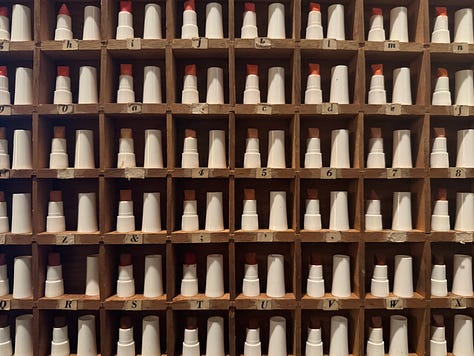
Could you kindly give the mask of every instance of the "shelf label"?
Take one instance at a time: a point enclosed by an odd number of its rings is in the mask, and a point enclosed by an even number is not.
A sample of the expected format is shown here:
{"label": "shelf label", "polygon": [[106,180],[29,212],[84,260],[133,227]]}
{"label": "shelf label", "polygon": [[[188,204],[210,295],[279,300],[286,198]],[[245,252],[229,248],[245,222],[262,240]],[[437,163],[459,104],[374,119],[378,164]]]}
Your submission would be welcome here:
{"label": "shelf label", "polygon": [[191,105],[191,114],[208,114],[209,112],[208,104],[204,103],[197,103]]}
{"label": "shelf label", "polygon": [[394,242],[405,242],[407,239],[407,234],[408,233],[404,232],[392,231],[394,232],[389,232],[387,237],[389,241]]}
{"label": "shelf label", "polygon": [[385,306],[387,310],[400,310],[404,309],[404,300],[397,297],[387,297],[389,298],[385,298]]}
{"label": "shelf label", "polygon": [[466,105],[453,105],[451,108],[452,117],[453,116],[460,117],[464,117],[469,116],[469,107]]}
{"label": "shelf label", "polygon": [[274,233],[272,232],[257,232],[257,241],[262,242],[273,242],[274,240]]}
{"label": "shelf label", "polygon": [[208,178],[209,176],[209,169],[205,168],[193,168],[191,174],[191,178]]}
{"label": "shelf label", "polygon": [[57,107],[57,113],[60,114],[70,114],[74,113],[74,104],[58,104]]}
{"label": "shelf label", "polygon": [[143,235],[141,234],[126,234],[124,238],[124,244],[143,244]]}
{"label": "shelf label", "polygon": [[207,49],[208,47],[208,39],[204,37],[198,37],[196,38],[192,38],[191,43],[192,48],[199,49]]}
{"label": "shelf label", "polygon": [[142,300],[126,300],[128,301],[124,301],[123,305],[122,310],[131,311],[142,310]]}
{"label": "shelf label", "polygon": [[273,308],[273,301],[270,299],[260,299],[256,301],[256,309],[259,310],[272,310]]}
{"label": "shelf label", "polygon": [[204,232],[202,233],[195,233],[191,235],[191,242],[194,243],[210,243],[211,237],[210,233],[206,233]]}
{"label": "shelf label", "polygon": [[73,234],[59,234],[55,236],[56,241],[56,245],[71,245],[75,244],[75,235]]}
{"label": "shelf label", "polygon": [[320,178],[323,179],[336,179],[337,175],[337,169],[328,167],[322,167],[320,171]]}
{"label": "shelf label", "polygon": [[134,167],[136,168],[125,168],[124,173],[125,178],[129,180],[133,178],[140,179],[144,179],[145,177],[145,169],[143,168],[138,168]]}
{"label": "shelf label", "polygon": [[60,179],[73,179],[75,175],[75,172],[73,168],[66,168],[64,169],[58,169],[57,172],[57,178]]}
{"label": "shelf label", "polygon": [[6,234],[0,234],[0,245],[2,245],[6,244]]}
{"label": "shelf label", "polygon": [[322,103],[321,106],[321,111],[323,115],[338,115],[339,113],[339,105],[336,103]]}
{"label": "shelf label", "polygon": [[387,104],[385,107],[385,114],[388,115],[401,115],[402,111],[402,107],[401,104]]}
{"label": "shelf label", "polygon": [[132,38],[126,40],[126,45],[127,49],[132,50],[140,50],[142,46],[141,45],[141,39],[139,38]]}
{"label": "shelf label", "polygon": [[339,300],[334,298],[324,298],[323,300],[323,304],[322,309],[328,311],[335,310],[339,310]]}
{"label": "shelf label", "polygon": [[456,242],[465,243],[469,243],[473,242],[473,233],[471,232],[455,232],[455,240]]}
{"label": "shelf label", "polygon": [[4,179],[8,179],[10,176],[10,169],[6,168],[4,169],[0,169],[0,178]]}
{"label": "shelf label", "polygon": [[452,43],[452,53],[460,54],[469,53],[469,44],[467,43]]}
{"label": "shelf label", "polygon": [[57,304],[56,308],[62,310],[77,310],[78,308],[78,300],[59,300],[57,303]]}
{"label": "shelf label", "polygon": [[79,41],[76,39],[71,39],[69,40],[64,40],[62,43],[62,49],[65,50],[78,50],[79,45]]}
{"label": "shelf label", "polygon": [[336,50],[338,46],[337,45],[337,40],[333,39],[332,39],[327,38],[322,40],[322,48],[325,49],[332,50]]}
{"label": "shelf label", "polygon": [[325,238],[326,242],[337,242],[341,241],[342,237],[342,235],[340,231],[329,231],[325,233]]}
{"label": "shelf label", "polygon": [[449,178],[459,179],[464,178],[466,178],[466,170],[463,168],[453,167],[455,168],[449,168]]}
{"label": "shelf label", "polygon": [[11,116],[12,114],[12,109],[11,105],[0,105],[0,115],[7,116]]}
{"label": "shelf label", "polygon": [[396,41],[393,40],[389,41],[385,41],[384,44],[384,51],[400,51],[400,45],[399,41]]}
{"label": "shelf label", "polygon": [[9,51],[10,47],[10,41],[6,40],[0,40],[0,51]]}
{"label": "shelf label", "polygon": [[11,308],[11,301],[9,300],[0,300],[0,310],[7,311],[9,311]]}
{"label": "shelf label", "polygon": [[272,106],[267,104],[256,104],[255,109],[255,114],[262,115],[271,115],[273,110]]}
{"label": "shelf label", "polygon": [[141,113],[142,111],[142,103],[128,103],[127,106],[127,113]]}
{"label": "shelf label", "polygon": [[403,173],[402,169],[396,168],[388,168],[387,171],[387,179],[398,179],[403,178]]}
{"label": "shelf label", "polygon": [[450,308],[453,309],[466,309],[467,307],[466,299],[462,297],[454,297],[450,298]]}
{"label": "shelf label", "polygon": [[270,168],[257,168],[256,171],[256,178],[259,179],[271,179],[272,177],[272,169]]}
{"label": "shelf label", "polygon": [[272,46],[272,42],[270,38],[264,37],[258,37],[256,38],[255,39],[255,47],[258,48],[271,48]]}

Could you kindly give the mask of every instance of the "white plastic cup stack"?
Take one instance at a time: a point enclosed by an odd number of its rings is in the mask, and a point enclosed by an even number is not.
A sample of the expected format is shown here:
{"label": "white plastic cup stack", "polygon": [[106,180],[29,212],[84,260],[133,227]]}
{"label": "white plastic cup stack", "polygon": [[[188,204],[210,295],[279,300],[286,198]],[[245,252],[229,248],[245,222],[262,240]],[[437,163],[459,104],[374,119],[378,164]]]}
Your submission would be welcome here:
{"label": "white plastic cup stack", "polygon": [[120,261],[118,269],[117,292],[117,296],[123,298],[132,297],[135,293],[135,281],[133,275],[133,271],[132,256],[127,253],[122,253],[120,256]]}
{"label": "white plastic cup stack", "polygon": [[0,9],[0,40],[10,40],[10,20],[8,16],[8,8],[5,6],[1,6]]}
{"label": "white plastic cup stack", "polygon": [[205,297],[218,298],[224,296],[224,263],[222,254],[211,254],[207,256],[206,282],[205,289]]}
{"label": "white plastic cup stack", "polygon": [[444,256],[441,254],[438,255],[436,253],[433,257],[433,264],[431,272],[431,295],[438,297],[446,297],[448,294],[447,280],[446,273],[446,265],[444,261]]}
{"label": "white plastic cup stack", "polygon": [[431,38],[431,43],[450,43],[450,32],[448,27],[448,23],[447,8],[445,7],[435,7],[436,17],[434,22],[434,26]]}
{"label": "white plastic cup stack", "polygon": [[69,66],[57,66],[56,88],[54,92],[53,104],[71,104],[72,102],[71,82],[70,75],[70,70]]}
{"label": "white plastic cup stack", "polygon": [[94,147],[94,134],[93,130],[80,129],[76,131],[75,161],[74,166],[75,169],[91,169],[95,168]]}
{"label": "white plastic cup stack", "polygon": [[257,104],[261,102],[260,92],[259,88],[259,84],[258,65],[250,64],[246,64],[246,71],[247,75],[246,78],[245,87],[243,99],[243,104]]}
{"label": "white plastic cup stack", "polygon": [[83,315],[78,318],[77,349],[77,356],[97,356],[96,330],[96,323],[94,315]]}
{"label": "white plastic cup stack", "polygon": [[206,38],[215,39],[224,39],[223,26],[222,5],[217,2],[211,2],[206,4],[206,12],[205,35]]}
{"label": "white plastic cup stack", "polygon": [[120,131],[119,146],[119,150],[117,160],[117,168],[123,169],[128,168],[132,168],[136,167],[136,160],[134,150],[134,144],[133,133],[131,128],[121,128]]}
{"label": "white plastic cup stack", "polygon": [[396,104],[405,105],[412,105],[411,79],[410,67],[401,67],[393,69],[393,84],[392,99],[392,103]]}
{"label": "white plastic cup stack", "polygon": [[14,354],[18,356],[33,356],[34,352],[33,333],[33,314],[24,314],[20,316],[17,316],[15,326],[15,347]]}
{"label": "white plastic cup stack", "polygon": [[118,14],[118,24],[116,32],[116,39],[121,40],[134,38],[133,18],[132,11],[132,1],[120,1],[120,10]]}
{"label": "white plastic cup stack", "polygon": [[253,39],[258,37],[257,20],[257,16],[256,12],[255,3],[249,2],[245,2],[244,7],[243,18],[241,30],[241,39]]}
{"label": "white plastic cup stack", "polygon": [[198,31],[197,20],[197,14],[195,10],[195,0],[188,0],[184,2],[183,23],[181,31],[181,39],[190,39],[199,37]]}
{"label": "white plastic cup stack", "polygon": [[31,200],[31,193],[16,193],[12,195],[12,210],[11,233],[16,234],[28,234],[32,233]]}
{"label": "white plastic cup stack", "polygon": [[6,128],[4,127],[0,127],[0,169],[9,169],[10,167],[10,156],[8,150],[8,142]]}
{"label": "white plastic cup stack", "polygon": [[78,203],[77,226],[77,231],[84,233],[94,233],[98,231],[97,215],[96,206],[96,192],[89,192],[87,193],[78,193]]}
{"label": "white plastic cup stack", "polygon": [[51,144],[51,150],[49,164],[49,169],[62,169],[67,168],[69,164],[68,157],[67,149],[66,132],[66,126],[54,126],[53,129],[53,136]]}
{"label": "white plastic cup stack", "polygon": [[161,231],[161,217],[160,196],[160,192],[143,192],[143,205],[142,228],[142,232],[147,233],[156,233]]}
{"label": "white plastic cup stack", "polygon": [[455,105],[463,105],[474,106],[474,88],[473,69],[466,69],[464,70],[460,70],[456,71],[455,76],[455,95],[454,99]]}
{"label": "white plastic cup stack", "polygon": [[[11,103],[11,97],[9,89],[8,70],[7,66],[0,66],[0,105],[10,105]],[[0,14],[0,18],[1,20],[1,16]],[[1,12],[1,7],[0,10]]]}
{"label": "white plastic cup stack", "polygon": [[413,288],[413,266],[412,257],[408,255],[395,255],[394,275],[393,294],[399,297],[405,298],[409,298],[413,297],[414,293]]}
{"label": "white plastic cup stack", "polygon": [[368,41],[374,41],[381,42],[385,41],[386,37],[385,32],[383,20],[383,13],[381,8],[377,8],[373,7],[371,11],[371,16],[369,22]]}
{"label": "white plastic cup stack", "polygon": [[348,319],[343,316],[332,316],[331,319],[330,342],[329,352],[329,356],[345,356],[349,355],[348,334]]}
{"label": "white plastic cup stack", "polygon": [[120,67],[119,86],[117,94],[117,103],[131,103],[135,102],[135,94],[133,85],[133,81],[132,64],[121,64]]}
{"label": "white plastic cup stack", "polygon": [[307,85],[306,87],[304,103],[307,104],[321,104],[322,102],[321,78],[320,73],[320,64],[310,63],[309,66],[309,72],[307,80]]}
{"label": "white plastic cup stack", "polygon": [[449,78],[447,69],[443,68],[437,68],[437,77],[435,86],[432,98],[432,105],[451,105],[452,101],[451,100],[451,94],[449,84]]}
{"label": "white plastic cup stack", "polygon": [[390,331],[389,356],[407,356],[409,351],[408,346],[408,320],[406,317],[399,315],[390,315]]}
{"label": "white plastic cup stack", "polygon": [[331,74],[330,97],[330,103],[345,104],[349,104],[349,88],[348,67],[345,65],[337,65],[331,68]]}
{"label": "white plastic cup stack", "polygon": [[376,104],[374,105],[386,104],[386,95],[384,79],[383,68],[383,64],[373,64],[371,66],[372,72],[372,76],[370,82],[370,89],[368,95],[368,104]]}
{"label": "white plastic cup stack", "polygon": [[434,203],[433,212],[431,218],[431,231],[450,231],[450,225],[449,206],[447,198],[447,190],[443,188],[439,188],[436,195],[436,199]]}
{"label": "white plastic cup stack", "polygon": [[125,233],[128,232],[135,231],[135,217],[133,212],[133,208],[132,191],[130,190],[120,190],[120,195],[118,208],[118,212],[116,224],[116,228],[117,232]]}
{"label": "white plastic cup stack", "polygon": [[349,255],[343,255],[337,254],[333,256],[333,264],[332,283],[331,294],[337,297],[348,298],[351,294],[350,259]]}
{"label": "white plastic cup stack", "polygon": [[62,4],[58,12],[57,16],[57,20],[54,40],[57,41],[70,40],[73,38],[72,27],[72,21],[70,13],[68,8],[66,4]]}
{"label": "white plastic cup stack", "polygon": [[322,21],[321,17],[320,4],[312,2],[310,2],[309,5],[308,22],[306,30],[306,34],[305,38],[312,40],[319,40],[323,39],[323,32]]}
{"label": "white plastic cup stack", "polygon": [[197,86],[197,73],[195,64],[185,65],[184,74],[184,80],[182,94],[182,104],[192,104],[199,103],[199,94]]}
{"label": "white plastic cup stack", "polygon": [[284,256],[279,254],[270,254],[267,258],[267,282],[266,293],[268,297],[275,298],[280,298],[284,297],[286,292],[285,287],[284,262]]}

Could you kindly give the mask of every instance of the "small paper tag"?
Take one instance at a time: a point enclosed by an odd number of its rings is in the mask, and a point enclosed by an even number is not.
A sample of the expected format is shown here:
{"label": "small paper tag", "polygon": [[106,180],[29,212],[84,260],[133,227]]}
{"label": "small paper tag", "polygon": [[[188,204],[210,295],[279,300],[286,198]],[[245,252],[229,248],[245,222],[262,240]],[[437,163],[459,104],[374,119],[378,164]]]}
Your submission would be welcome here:
{"label": "small paper tag", "polygon": [[122,310],[132,311],[137,310],[142,310],[142,300],[126,300],[123,305]]}
{"label": "small paper tag", "polygon": [[385,41],[384,44],[384,51],[400,51],[400,46],[399,41]]}
{"label": "small paper tag", "polygon": [[385,107],[385,114],[388,115],[401,115],[402,112],[402,108],[400,104],[387,104]]}
{"label": "small paper tag", "polygon": [[339,114],[339,104],[335,103],[322,103],[321,110],[323,115],[335,115]]}
{"label": "small paper tag", "polygon": [[322,40],[322,47],[323,49],[336,50],[338,46],[337,45],[337,41],[334,39],[329,39],[327,38]]}
{"label": "small paper tag", "polygon": [[66,168],[64,169],[58,169],[57,174],[57,178],[60,179],[73,179],[75,175],[75,170],[72,168]]}
{"label": "small paper tag", "polygon": [[469,107],[466,105],[453,105],[451,108],[452,117],[453,116],[460,117],[464,117],[469,116]]}
{"label": "small paper tag", "polygon": [[271,48],[272,46],[272,44],[271,39],[270,39],[266,37],[259,37],[255,38],[255,47],[258,48]]}
{"label": "small paper tag", "polygon": [[6,40],[0,40],[0,51],[9,51],[10,47],[10,41]]}
{"label": "small paper tag", "polygon": [[323,179],[336,179],[337,175],[337,169],[328,167],[322,167],[320,171],[320,178]]}
{"label": "small paper tag", "polygon": [[59,300],[57,303],[57,304],[56,308],[62,310],[77,310],[78,308],[78,300]]}
{"label": "small paper tag", "polygon": [[57,107],[57,113],[60,114],[70,114],[74,113],[74,104],[58,104]]}
{"label": "small paper tag", "polygon": [[455,240],[456,242],[465,243],[469,243],[473,242],[473,233],[471,232],[455,232]]}
{"label": "small paper tag", "polygon": [[466,299],[462,297],[452,297],[454,298],[450,298],[450,308],[453,309],[466,309],[467,307]]}
{"label": "small paper tag", "polygon": [[124,238],[124,244],[143,244],[143,235],[141,234],[126,234]]}
{"label": "small paper tag", "polygon": [[65,50],[78,50],[79,45],[79,41],[76,39],[71,39],[69,40],[64,40],[62,43],[62,49]]}
{"label": "small paper tag", "polygon": [[127,113],[141,113],[142,111],[142,103],[128,103],[127,106]]}
{"label": "small paper tag", "polygon": [[407,239],[407,233],[405,232],[398,232],[393,231],[395,232],[390,232],[387,237],[389,241],[394,242],[405,242]]}
{"label": "small paper tag", "polygon": [[208,233],[202,232],[204,233],[195,233],[191,235],[191,239],[192,243],[209,243],[211,238],[210,237],[210,233]]}
{"label": "small paper tag", "polygon": [[193,310],[205,309],[209,309],[209,307],[210,303],[208,299],[196,299],[198,300],[193,300],[189,301],[189,308]]}
{"label": "small paper tag", "polygon": [[140,50],[141,48],[141,39],[139,38],[132,38],[125,41],[127,41],[126,45],[127,49],[132,50]]}
{"label": "small paper tag", "polygon": [[274,238],[274,233],[272,232],[257,232],[257,241],[262,242],[273,242]]}
{"label": "small paper tag", "polygon": [[207,49],[208,47],[208,39],[203,37],[199,37],[195,38],[192,38],[192,48],[199,49]]}
{"label": "small paper tag", "polygon": [[403,172],[401,169],[397,168],[388,168],[387,171],[387,179],[398,179],[403,178]]}
{"label": "small paper tag", "polygon": [[329,231],[325,233],[325,238],[326,242],[337,242],[341,241],[342,237],[342,235],[340,231]]}
{"label": "small paper tag", "polygon": [[400,310],[404,309],[404,300],[397,297],[387,297],[389,298],[385,298],[385,306],[387,310]]}
{"label": "small paper tag", "polygon": [[255,109],[255,113],[259,115],[271,115],[273,110],[272,106],[271,105],[263,104],[256,104]]}
{"label": "small paper tag", "polygon": [[272,177],[272,169],[270,168],[257,168],[256,171],[256,176],[254,176],[258,179],[271,179]]}
{"label": "small paper tag", "polygon": [[453,167],[455,168],[449,168],[449,178],[459,179],[464,178],[466,178],[466,170],[463,168]]}
{"label": "small paper tag", "polygon": [[256,301],[256,309],[259,310],[272,310],[273,308],[273,301],[270,299],[260,299]]}
{"label": "small paper tag", "polygon": [[192,168],[191,177],[194,178],[208,178],[209,176],[209,169],[205,168],[194,168],[193,170]]}
{"label": "small paper tag", "polygon": [[8,179],[10,176],[10,169],[0,169],[0,178],[4,179]]}
{"label": "small paper tag", "polygon": [[5,116],[11,116],[12,114],[12,109],[11,105],[0,105],[0,115]]}
{"label": "small paper tag", "polygon": [[6,234],[0,234],[0,245],[2,245],[6,244]]}
{"label": "small paper tag", "polygon": [[11,300],[0,300],[0,310],[7,311],[9,311],[11,308]]}
{"label": "small paper tag", "polygon": [[145,169],[143,168],[125,168],[124,175],[127,180],[134,178],[137,179],[144,179],[145,177]]}
{"label": "small paper tag", "polygon": [[452,53],[461,54],[465,53],[469,53],[469,44],[467,43],[452,43]]}
{"label": "small paper tag", "polygon": [[339,300],[334,298],[327,298],[323,299],[323,305],[322,309],[325,310],[329,311],[334,310],[339,310]]}
{"label": "small paper tag", "polygon": [[191,113],[194,114],[208,114],[209,110],[208,108],[208,104],[204,103],[199,103],[195,104],[192,104],[191,107]]}
{"label": "small paper tag", "polygon": [[73,234],[59,234],[57,235],[56,236],[56,245],[71,245],[75,244],[75,235]]}

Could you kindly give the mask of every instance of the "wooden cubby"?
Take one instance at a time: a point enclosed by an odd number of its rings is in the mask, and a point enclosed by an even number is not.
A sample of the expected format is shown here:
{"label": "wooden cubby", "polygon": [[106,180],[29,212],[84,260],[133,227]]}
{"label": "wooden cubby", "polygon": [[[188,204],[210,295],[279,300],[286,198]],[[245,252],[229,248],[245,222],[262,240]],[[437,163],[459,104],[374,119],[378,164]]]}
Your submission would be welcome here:
{"label": "wooden cubby", "polygon": [[[4,192],[11,225],[12,193],[31,192],[33,230],[32,234],[0,234],[0,253],[6,253],[10,290],[13,284],[13,258],[22,255],[32,255],[34,297],[26,300],[12,299],[12,294],[0,297],[0,313],[8,312],[13,340],[16,316],[33,313],[35,356],[49,356],[53,320],[56,315],[67,315],[72,353],[77,353],[77,317],[87,314],[95,314],[98,351],[103,356],[114,356],[117,351],[118,326],[121,315],[132,315],[137,353],[141,350],[142,318],[147,315],[159,315],[162,353],[169,356],[181,356],[185,321],[187,316],[197,316],[201,351],[205,352],[207,318],[217,315],[225,318],[225,353],[230,356],[242,355],[248,318],[259,318],[263,352],[267,352],[269,317],[279,315],[286,317],[288,354],[304,356],[309,319],[312,314],[321,319],[325,355],[330,349],[330,316],[343,315],[349,319],[349,353],[354,356],[364,356],[371,315],[383,316],[385,346],[388,353],[390,315],[399,314],[408,316],[409,355],[426,356],[429,352],[430,316],[435,313],[445,314],[448,351],[452,350],[453,316],[458,313],[473,316],[474,297],[463,297],[466,309],[456,311],[452,293],[442,298],[430,296],[430,282],[433,254],[445,254],[449,291],[452,283],[452,262],[454,253],[474,254],[471,232],[431,232],[430,221],[437,188],[447,188],[451,223],[454,228],[456,191],[473,192],[474,169],[462,168],[459,177],[455,174],[457,130],[474,128],[474,107],[464,108],[459,118],[454,106],[431,106],[437,67],[448,68],[453,99],[455,70],[473,68],[474,44],[457,54],[452,44],[431,44],[434,6],[447,6],[451,39],[454,34],[454,11],[473,6],[471,0],[344,0],[346,40],[305,40],[309,0],[284,0],[286,39],[267,39],[268,1],[256,0],[258,33],[264,40],[240,39],[244,0],[223,1],[224,39],[181,40],[183,0],[157,0],[161,8],[162,39],[143,40],[144,0],[133,1],[133,18],[137,50],[127,49],[127,40],[115,40],[119,5],[119,0],[65,1],[73,17],[73,37],[78,40],[78,49],[63,49],[64,41],[53,41],[57,11],[63,2],[55,0],[20,0],[32,10],[32,42],[0,42],[0,65],[7,65],[13,104],[16,67],[33,68],[33,105],[0,105],[0,127],[5,127],[11,161],[13,153],[13,133],[16,128],[32,130],[33,168],[29,170],[0,170],[0,191]],[[393,284],[393,261],[395,254],[408,254],[413,257],[415,297],[405,299],[402,310],[387,310],[387,299],[370,297],[374,253],[382,251],[386,254],[390,279]],[[383,63],[388,104],[392,97],[393,68],[410,66],[413,105],[403,105],[393,112],[390,105],[367,105],[372,64]],[[267,168],[269,130],[285,130],[285,169],[244,169],[246,129],[258,128],[262,168]],[[345,254],[351,257],[351,297],[338,299],[330,294],[333,254]],[[77,193],[96,192],[99,232],[86,234],[77,233]],[[285,255],[285,298],[270,298],[265,294],[267,257],[271,252]],[[43,297],[47,256],[52,250],[61,254],[66,295],[56,298]],[[144,257],[150,254],[162,254],[164,295],[158,298],[144,298]],[[205,297],[206,256],[213,253],[223,254],[225,294],[221,299]],[[413,231],[391,231],[393,191],[411,191]],[[57,65],[70,65],[74,112],[61,114],[53,101]],[[408,7],[409,41],[388,52],[390,9],[399,5]],[[350,230],[329,231],[330,191],[348,191]],[[410,128],[413,169],[392,169],[393,130]],[[74,169],[76,129],[93,129],[95,169]],[[49,191],[62,190],[67,232],[56,234],[45,233]],[[142,233],[143,192],[161,192],[161,232]],[[87,64],[97,68],[98,104],[77,104],[79,67]],[[330,168],[331,131],[337,129],[349,130],[350,169]],[[131,253],[137,294],[130,298],[117,298],[116,287],[120,253]],[[306,293],[309,258],[314,250],[322,255],[326,294],[323,298],[310,298]],[[54,126],[65,126],[70,169],[49,170],[49,157]],[[189,299],[180,295],[183,259],[188,250],[197,253],[199,294]],[[164,168],[144,169],[144,130],[161,129]],[[350,104],[329,103],[331,66],[348,65]],[[288,231],[268,231],[270,191],[286,191]],[[132,189],[136,230],[128,233],[115,232],[120,189]],[[205,232],[206,192],[223,192],[224,231]],[[257,252],[261,293],[256,299],[242,296],[245,252]],[[120,67],[124,63],[132,63],[137,110],[129,113],[129,104],[116,104]],[[143,67],[149,65],[160,66],[162,104],[143,104]],[[450,169],[430,169],[430,157],[434,128],[446,128]],[[285,67],[285,105],[266,104],[268,67]],[[208,169],[209,130],[225,130],[227,168]],[[371,128],[381,127],[387,169],[366,169],[368,142]],[[319,189],[322,231],[307,231],[303,228],[307,188]],[[206,104],[207,68],[215,66],[224,68],[224,105]],[[132,128],[137,169],[117,169],[120,128]],[[183,191],[188,189],[196,190],[200,231],[182,232]],[[304,99],[309,63],[320,63],[323,105],[304,105]],[[84,294],[86,255],[98,254],[100,265],[100,297],[88,299]],[[101,8],[101,41],[82,41],[83,11],[88,4]],[[244,188],[256,189],[259,231],[241,231]],[[320,128],[323,169],[304,169],[308,128]],[[246,64],[259,64],[261,104],[243,105]],[[181,104],[184,66],[196,63],[200,105]],[[185,129],[197,130],[199,170],[180,168]],[[365,231],[366,202],[373,188],[381,199],[383,231]],[[387,42],[366,41],[372,7],[382,7]],[[206,2],[197,2],[199,36],[204,36]],[[320,1],[325,38],[328,7],[334,3],[329,0]],[[79,310],[62,310],[61,302],[77,299]],[[64,245],[63,236],[73,236],[72,245]],[[11,12],[12,0],[0,1]]]}

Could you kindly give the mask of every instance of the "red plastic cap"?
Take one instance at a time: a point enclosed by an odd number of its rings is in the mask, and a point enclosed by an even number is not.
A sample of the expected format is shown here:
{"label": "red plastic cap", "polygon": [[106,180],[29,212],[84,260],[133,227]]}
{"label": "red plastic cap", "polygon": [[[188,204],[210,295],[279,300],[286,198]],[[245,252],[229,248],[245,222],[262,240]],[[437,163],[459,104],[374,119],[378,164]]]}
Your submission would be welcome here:
{"label": "red plastic cap", "polygon": [[308,128],[308,138],[319,138],[320,136],[319,128]]}
{"label": "red plastic cap", "polygon": [[436,196],[436,200],[440,200],[445,201],[447,200],[447,189],[445,188],[438,188]]}
{"label": "red plastic cap", "polygon": [[124,11],[127,12],[132,13],[132,2],[130,1],[120,1],[120,11]]}
{"label": "red plastic cap", "polygon": [[122,253],[120,256],[120,266],[127,266],[132,265],[132,258],[131,254],[127,253]]}
{"label": "red plastic cap", "polygon": [[0,328],[4,328],[10,325],[9,324],[8,314],[4,313],[6,314],[0,314]]}
{"label": "red plastic cap", "polygon": [[190,64],[192,65],[186,65],[185,68],[185,75],[191,75],[195,76],[197,75],[196,66],[195,64]]}
{"label": "red plastic cap", "polygon": [[447,8],[445,7],[435,7],[436,15],[439,16],[447,16]]}
{"label": "red plastic cap", "polygon": [[54,138],[66,138],[66,127],[64,126],[54,126],[53,128]]}
{"label": "red plastic cap", "polygon": [[320,253],[316,251],[314,251],[311,253],[310,260],[310,264],[313,265],[322,265],[322,261]]}
{"label": "red plastic cap", "polygon": [[320,66],[319,64],[311,63],[307,66],[309,66],[309,75],[320,75]]}
{"label": "red plastic cap", "polygon": [[120,201],[132,201],[132,190],[120,190]]}
{"label": "red plastic cap", "polygon": [[61,202],[62,200],[62,191],[58,190],[53,190],[55,191],[50,191],[50,202]]}
{"label": "red plastic cap", "polygon": [[316,315],[311,315],[309,322],[309,328],[312,329],[320,329],[321,327],[321,323],[320,318]]}
{"label": "red plastic cap", "polygon": [[371,64],[372,74],[375,75],[383,75],[383,65],[381,64],[373,64],[372,66]]}
{"label": "red plastic cap", "polygon": [[57,76],[62,76],[69,77],[70,75],[70,67],[68,66],[58,66],[57,69]]}
{"label": "red plastic cap", "polygon": [[382,317],[380,316],[373,316],[372,315],[370,324],[371,328],[376,329],[382,328]]}
{"label": "red plastic cap", "polygon": [[120,131],[120,138],[129,138],[129,139],[133,138],[133,130],[130,128],[121,128]]}
{"label": "red plastic cap", "polygon": [[127,75],[132,76],[132,64],[121,64],[120,67],[120,74],[123,75]]}
{"label": "red plastic cap", "polygon": [[0,253],[0,265],[2,266],[7,264],[7,257],[5,256],[8,256],[4,253]]}
{"label": "red plastic cap", "polygon": [[187,10],[195,10],[195,1],[193,0],[188,0],[187,1],[186,0],[184,4],[184,8],[185,12]]}
{"label": "red plastic cap", "polygon": [[446,135],[445,128],[433,128],[434,133],[435,137],[446,137]]}
{"label": "red plastic cap", "polygon": [[255,3],[250,2],[246,2],[244,5],[244,12],[249,12],[247,11],[256,12],[256,10]]}
{"label": "red plastic cap", "polygon": [[184,201],[192,201],[196,200],[196,195],[195,190],[184,190]]}
{"label": "red plastic cap", "polygon": [[246,189],[248,188],[244,189],[244,200],[256,200],[256,198],[255,189]]}
{"label": "red plastic cap", "polygon": [[184,263],[186,265],[192,265],[196,264],[197,260],[196,254],[193,252],[188,252],[185,254]]}
{"label": "red plastic cap", "polygon": [[372,200],[379,200],[379,198],[376,192],[374,192],[376,191],[372,189],[370,192],[369,199]]}
{"label": "red plastic cap", "polygon": [[436,265],[444,265],[445,263],[444,256],[443,254],[439,254],[435,253],[434,255],[433,253],[433,264]]}
{"label": "red plastic cap", "polygon": [[374,261],[376,265],[385,266],[386,264],[386,256],[382,253],[375,253],[374,257]]}
{"label": "red plastic cap", "polygon": [[247,64],[246,67],[247,75],[258,75],[258,65],[251,64]]}
{"label": "red plastic cap", "polygon": [[444,318],[445,317],[441,314],[433,314],[432,317],[432,326],[437,327],[445,327]]}
{"label": "red plastic cap", "polygon": [[0,127],[0,139],[6,139],[6,128],[4,127]]}
{"label": "red plastic cap", "polygon": [[65,15],[70,17],[71,16],[68,8],[66,5],[67,4],[62,4],[58,12],[58,15]]}
{"label": "red plastic cap", "polygon": [[255,330],[255,329],[259,329],[259,325],[258,320],[257,318],[250,318],[248,322],[248,329]]}
{"label": "red plastic cap", "polygon": [[185,129],[185,138],[196,138],[197,136],[196,131],[192,129]]}
{"label": "red plastic cap", "polygon": [[5,202],[5,193],[2,191],[0,191],[0,202]]}
{"label": "red plastic cap", "polygon": [[59,315],[54,317],[54,323],[53,321],[54,327],[55,328],[61,328],[66,326],[67,324],[67,320],[65,316],[63,315]]}
{"label": "red plastic cap", "polygon": [[132,325],[132,320],[130,316],[126,315],[120,318],[120,329],[129,329],[131,328],[133,324]]}
{"label": "red plastic cap", "polygon": [[186,329],[189,330],[194,330],[198,328],[198,321],[196,317],[187,317],[186,320]]}
{"label": "red plastic cap", "polygon": [[314,188],[308,188],[306,192],[307,194],[307,198],[311,200],[317,200],[318,198],[318,189]]}
{"label": "red plastic cap", "polygon": [[255,252],[249,252],[245,254],[245,264],[250,265],[256,265],[257,263],[257,256]]}
{"label": "red plastic cap", "polygon": [[318,3],[310,2],[309,5],[309,10],[310,12],[315,11],[320,12],[320,4]]}
{"label": "red plastic cap", "polygon": [[445,68],[438,68],[437,71],[437,76],[440,77],[448,77],[448,70]]}
{"label": "red plastic cap", "polygon": [[382,138],[382,129],[380,128],[379,128],[374,127],[370,128],[370,138]]}
{"label": "red plastic cap", "polygon": [[8,76],[8,71],[6,66],[0,66],[0,76]]}
{"label": "red plastic cap", "polygon": [[379,8],[374,7],[373,9],[372,7],[371,15],[373,16],[380,15],[384,14],[382,12],[382,10],[383,9]]}
{"label": "red plastic cap", "polygon": [[48,266],[60,266],[61,264],[60,254],[55,252],[53,252],[48,254]]}
{"label": "red plastic cap", "polygon": [[258,135],[258,129],[256,128],[248,128],[247,131],[247,138],[256,138],[260,137]]}
{"label": "red plastic cap", "polygon": [[0,16],[8,17],[8,8],[6,7],[0,7]]}

